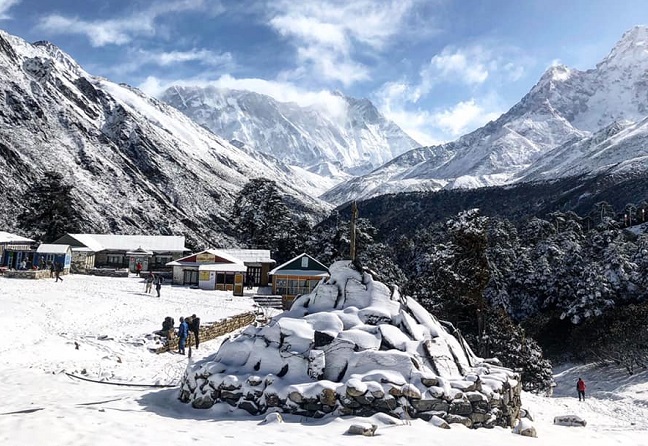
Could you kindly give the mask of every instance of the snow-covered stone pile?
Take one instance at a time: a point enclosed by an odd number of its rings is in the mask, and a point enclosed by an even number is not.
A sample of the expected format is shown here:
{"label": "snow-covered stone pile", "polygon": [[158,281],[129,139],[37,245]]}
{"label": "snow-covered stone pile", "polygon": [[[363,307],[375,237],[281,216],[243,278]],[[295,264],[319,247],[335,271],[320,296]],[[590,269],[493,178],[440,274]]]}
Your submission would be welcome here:
{"label": "snow-covered stone pile", "polygon": [[513,426],[520,409],[520,376],[508,369],[488,363],[475,356],[462,338],[451,334],[415,301],[374,280],[370,274],[358,272],[347,260],[331,265],[331,279],[321,282],[311,294],[299,297],[290,310],[275,317],[268,326],[259,327],[249,326],[239,335],[224,342],[218,352],[187,368],[180,391],[180,399],[198,408],[208,408],[221,401],[255,414],[278,411],[320,418],[328,413],[366,415],[382,412],[401,417],[433,418],[474,427]]}

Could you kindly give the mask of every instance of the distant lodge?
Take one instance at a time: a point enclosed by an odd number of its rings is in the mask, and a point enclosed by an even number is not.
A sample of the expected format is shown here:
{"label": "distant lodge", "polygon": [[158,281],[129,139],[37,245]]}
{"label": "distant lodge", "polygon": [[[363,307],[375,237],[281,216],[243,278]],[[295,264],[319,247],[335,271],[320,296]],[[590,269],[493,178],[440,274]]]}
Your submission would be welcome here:
{"label": "distant lodge", "polygon": [[190,250],[185,247],[185,238],[180,236],[115,235],[105,234],[67,234],[51,244],[38,245],[34,240],[5,232],[0,232],[0,270],[43,269],[54,263],[62,264],[64,273],[91,273],[96,269],[127,269],[132,273],[136,272],[137,263],[141,264],[143,274],[150,271],[171,273],[173,285],[194,286],[201,289],[231,291],[236,295],[243,295],[244,288],[265,287],[275,295],[281,295],[284,308],[288,308],[296,296],[309,293],[324,278],[329,277],[328,269],[317,260],[304,253],[277,267],[269,250],[247,249],[211,249],[187,255]]}

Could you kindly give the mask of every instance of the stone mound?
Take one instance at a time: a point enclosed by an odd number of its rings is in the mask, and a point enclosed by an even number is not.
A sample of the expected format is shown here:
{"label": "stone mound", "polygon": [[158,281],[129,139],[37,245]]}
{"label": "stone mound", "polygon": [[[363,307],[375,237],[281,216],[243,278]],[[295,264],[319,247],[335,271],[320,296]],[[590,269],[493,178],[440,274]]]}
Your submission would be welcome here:
{"label": "stone mound", "polygon": [[276,411],[320,418],[328,413],[366,416],[382,412],[401,418],[416,417],[428,420],[440,418],[449,423],[460,423],[470,427],[512,426],[519,414],[521,384],[517,373],[476,357],[461,336],[451,334],[447,328],[412,299],[400,295],[396,287],[391,289],[372,278],[370,273],[357,271],[349,261],[333,263],[330,269],[331,277],[321,282],[310,294],[299,297],[290,310],[275,317],[268,325],[260,327],[249,326],[239,335],[225,341],[215,354],[187,368],[180,390],[180,399],[196,408],[209,408],[218,403],[226,403],[255,415]]}

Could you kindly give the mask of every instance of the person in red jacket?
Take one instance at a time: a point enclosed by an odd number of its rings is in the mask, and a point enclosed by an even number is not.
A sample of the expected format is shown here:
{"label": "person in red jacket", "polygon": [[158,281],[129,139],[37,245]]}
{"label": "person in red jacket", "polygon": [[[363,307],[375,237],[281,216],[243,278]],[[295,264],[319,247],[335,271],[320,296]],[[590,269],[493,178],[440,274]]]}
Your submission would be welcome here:
{"label": "person in red jacket", "polygon": [[577,389],[579,400],[580,401],[584,401],[585,399],[585,395],[586,385],[580,376],[577,382]]}

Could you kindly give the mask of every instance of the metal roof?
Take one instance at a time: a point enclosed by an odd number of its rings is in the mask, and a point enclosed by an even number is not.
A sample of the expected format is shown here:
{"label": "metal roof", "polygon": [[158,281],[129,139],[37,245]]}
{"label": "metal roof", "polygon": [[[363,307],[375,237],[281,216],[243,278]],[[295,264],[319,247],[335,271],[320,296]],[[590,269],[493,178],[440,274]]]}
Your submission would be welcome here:
{"label": "metal roof", "polygon": [[288,266],[292,263],[298,260],[303,257],[307,257],[313,264],[321,267],[321,269],[319,270],[302,269],[298,270],[287,270],[293,272],[299,272],[299,274],[292,274],[295,275],[308,275],[305,273],[311,272],[315,272],[317,276],[325,271],[324,277],[329,277],[328,270],[323,264],[312,257],[305,253],[303,253],[290,260],[278,266],[271,270],[268,274],[273,275],[279,273],[280,270],[282,275],[287,273],[281,269]]}
{"label": "metal roof", "polygon": [[330,277],[329,273],[318,270],[284,270],[278,271],[272,270],[274,271],[269,273],[270,275],[285,276],[308,277],[318,277],[323,278]]}
{"label": "metal roof", "polygon": [[34,240],[4,231],[0,231],[0,243],[31,243],[35,242]]}
{"label": "metal roof", "polygon": [[224,249],[220,252],[224,252],[234,257],[239,259],[244,262],[251,263],[276,263],[276,261],[271,258],[270,250],[250,249]]}
{"label": "metal roof", "polygon": [[36,253],[56,254],[66,254],[70,249],[70,245],[56,244],[42,244],[38,246]]}
{"label": "metal roof", "polygon": [[230,262],[238,264],[243,264],[242,260],[228,253],[226,250],[209,249],[203,251],[197,252],[176,260],[172,262],[167,263],[167,266],[189,265],[193,263],[202,264],[211,264],[206,262],[185,262],[184,260],[198,255],[204,253],[209,253],[215,256]]}
{"label": "metal roof", "polygon": [[185,241],[185,236],[133,235],[93,234],[67,234],[95,252],[107,250],[112,250],[131,251],[140,248],[155,252],[178,252],[189,251],[184,245]]}

